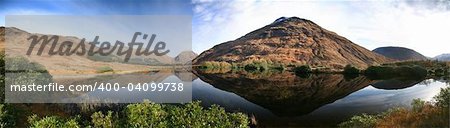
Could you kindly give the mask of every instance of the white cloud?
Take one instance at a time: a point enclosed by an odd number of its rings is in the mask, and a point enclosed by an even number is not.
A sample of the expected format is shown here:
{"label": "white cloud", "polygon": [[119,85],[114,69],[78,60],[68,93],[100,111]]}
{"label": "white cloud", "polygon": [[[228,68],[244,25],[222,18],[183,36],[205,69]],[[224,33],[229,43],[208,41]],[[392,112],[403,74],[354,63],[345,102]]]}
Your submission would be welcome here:
{"label": "white cloud", "polygon": [[194,51],[199,52],[206,50],[217,44],[227,41],[235,39],[272,22],[276,19],[282,16],[295,16],[312,20],[321,26],[327,29],[335,32],[370,50],[383,46],[399,46],[411,48],[427,56],[434,56],[442,53],[446,53],[450,52],[450,40],[447,36],[450,32],[450,11],[442,10],[435,10],[427,8],[419,8],[412,6],[405,2],[372,2],[354,1],[352,2],[322,1],[236,1],[228,2],[194,1],[194,20],[198,22],[193,27],[193,45]]}

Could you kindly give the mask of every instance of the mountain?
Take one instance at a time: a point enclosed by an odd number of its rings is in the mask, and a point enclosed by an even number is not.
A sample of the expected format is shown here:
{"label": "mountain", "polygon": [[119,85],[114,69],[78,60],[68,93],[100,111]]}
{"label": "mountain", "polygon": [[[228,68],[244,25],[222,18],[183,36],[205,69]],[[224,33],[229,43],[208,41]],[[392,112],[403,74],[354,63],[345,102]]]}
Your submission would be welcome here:
{"label": "mountain", "polygon": [[287,18],[283,17],[270,24],[249,33],[244,36],[232,41],[225,42],[217,45],[210,49],[205,51],[193,60],[193,64],[200,64],[207,61],[244,62],[242,61],[263,59],[286,64],[306,64],[315,67],[324,67],[332,69],[342,69],[345,65],[349,64],[359,68],[365,68],[371,65],[376,65],[391,61],[391,60],[364,48],[341,36],[331,31],[325,29],[316,24],[312,21],[296,17]]}
{"label": "mountain", "polygon": [[373,52],[383,55],[386,57],[391,58],[397,60],[403,61],[408,60],[427,60],[427,57],[411,49],[402,47],[395,47],[389,46],[391,47],[380,47],[373,50]]}
{"label": "mountain", "polygon": [[[46,67],[47,71],[48,69],[51,74],[64,74],[95,73],[99,67],[107,66],[113,68],[114,71],[126,71],[147,69],[150,68],[149,66],[132,64],[131,62],[136,61],[136,59],[130,59],[130,63],[122,63],[115,60],[123,60],[121,56],[116,56],[112,55],[106,56],[99,56],[77,55],[65,56],[53,55],[49,55],[44,51],[49,51],[51,44],[45,45],[42,56],[36,56],[38,49],[41,45],[41,42],[36,45],[32,52],[33,56],[28,56],[27,59],[33,62],[36,62]],[[41,36],[44,34],[39,34],[31,33],[24,31],[14,27],[0,27],[0,45],[1,51],[4,51],[5,45],[8,47],[7,56],[11,56],[13,57],[21,55],[24,56],[30,45],[27,39],[32,35],[37,35]],[[70,36],[64,36],[56,35],[60,38],[56,44],[56,48],[59,48],[64,41],[69,41],[73,42],[72,46],[77,46],[82,39]],[[159,62],[172,62],[173,60],[170,56],[153,57],[151,56],[146,58],[148,60],[153,59]],[[5,35],[8,35],[8,43],[7,45],[4,39]],[[85,43],[86,47],[92,46],[88,43]],[[93,49],[98,49],[98,46]],[[79,48],[77,52],[81,50]]]}
{"label": "mountain", "polygon": [[450,61],[450,53],[445,53],[447,54],[442,54],[437,56],[433,58],[434,60],[445,61]]}
{"label": "mountain", "polygon": [[198,56],[199,55],[192,51],[184,51],[180,53],[174,58],[175,63],[182,64],[190,64],[194,58]]}
{"label": "mountain", "polygon": [[5,27],[1,26],[0,27],[0,52],[4,52],[5,45],[4,41],[5,43],[5,37],[4,39],[5,33]]}

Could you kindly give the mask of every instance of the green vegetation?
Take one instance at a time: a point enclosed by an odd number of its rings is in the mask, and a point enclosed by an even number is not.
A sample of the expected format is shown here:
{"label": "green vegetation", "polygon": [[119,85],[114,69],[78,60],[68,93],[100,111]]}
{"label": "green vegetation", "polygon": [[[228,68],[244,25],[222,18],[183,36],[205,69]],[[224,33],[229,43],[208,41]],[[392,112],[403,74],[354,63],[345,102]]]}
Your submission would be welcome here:
{"label": "green vegetation", "polygon": [[15,119],[13,114],[8,110],[11,110],[10,106],[4,104],[0,104],[0,127],[4,128],[5,127],[11,127],[15,126]]}
{"label": "green vegetation", "polygon": [[226,62],[209,61],[208,61],[203,63],[200,66],[201,69],[222,69],[231,68],[232,65]]}
{"label": "green vegetation", "polygon": [[352,128],[371,128],[375,127],[375,125],[378,119],[379,119],[379,115],[374,115],[362,114],[360,115],[351,117],[349,120],[340,124],[339,123],[339,127]]}
{"label": "green vegetation", "polygon": [[199,67],[201,69],[207,70],[216,69],[228,69],[236,71],[239,70],[243,70],[251,72],[257,71],[261,72],[265,71],[270,70],[284,71],[286,68],[283,63],[273,62],[270,60],[258,59],[260,60],[248,60],[241,62],[232,62],[231,64],[227,62],[221,61],[222,62],[214,61],[207,61],[202,63]]}
{"label": "green vegetation", "polygon": [[359,69],[354,67],[350,65],[346,65],[344,68],[343,74],[353,75],[354,74],[360,74],[360,70]]}
{"label": "green vegetation", "polygon": [[245,127],[249,124],[247,116],[243,114],[239,113],[227,113],[224,109],[214,105],[208,109],[204,109],[201,107],[199,102],[188,103],[182,107],[166,105],[155,104],[153,103],[145,102],[141,104],[134,104],[128,105],[126,109],[125,108],[127,126],[130,127],[196,127]]}
{"label": "green vegetation", "polygon": [[[144,103],[128,104],[123,110],[118,112],[108,111],[105,114],[101,111],[93,113],[90,118],[81,118],[80,116],[68,117],[53,116],[39,117],[36,115],[32,115],[28,117],[28,126],[34,128],[48,127],[52,128],[63,127],[101,127],[105,128],[124,127],[236,127],[248,127],[249,121],[247,115],[240,113],[231,113],[227,112],[222,108],[216,105],[212,105],[210,108],[206,109],[200,106],[200,102],[194,102],[181,105],[170,105],[158,104],[147,101],[142,102]],[[15,116],[9,113],[12,108],[10,106],[7,110],[4,104],[0,104],[0,127],[15,127]]]}
{"label": "green vegetation", "polygon": [[97,128],[107,128],[120,127],[120,125],[118,121],[116,120],[120,120],[117,118],[119,118],[117,114],[112,114],[115,112],[110,111],[109,110],[105,116],[102,112],[96,112],[92,114],[91,119],[92,125]]}
{"label": "green vegetation", "polygon": [[[63,127],[101,127],[105,128],[122,127],[248,127],[249,121],[247,115],[240,113],[231,113],[227,112],[222,108],[216,105],[214,105],[207,109],[201,107],[199,102],[188,103],[183,105],[171,105],[157,104],[146,101],[144,103],[128,104],[123,110],[114,112],[109,110],[105,114],[101,111],[93,113],[90,117],[85,117],[83,118],[79,116],[69,117],[53,116],[39,117],[23,111],[19,104],[4,104],[3,98],[0,104],[0,127],[16,127],[19,125],[35,128],[48,127],[52,128]],[[1,67],[1,72],[2,72],[0,80],[2,84],[1,88],[2,96],[0,97],[4,97],[5,77],[5,68],[18,73],[13,73],[14,76],[7,79],[14,79],[14,84],[28,83],[32,82],[38,84],[49,84],[52,80],[52,76],[47,72],[43,66],[36,63],[30,62],[24,58],[7,58],[2,54],[0,54]],[[114,71],[109,67],[101,67],[97,70],[100,72],[105,72]],[[28,124],[18,124],[18,122],[25,120],[28,115]],[[4,64],[6,58],[8,65]],[[13,83],[5,83],[9,84]]]}
{"label": "green vegetation", "polygon": [[0,78],[0,103],[3,103],[4,101],[5,93],[4,95],[5,91],[5,71],[6,73],[5,68],[5,62],[4,57],[5,59],[5,55],[4,53],[0,53],[0,73],[1,71]]}
{"label": "green vegetation", "polygon": [[419,99],[415,99],[411,104],[413,109],[401,108],[395,108],[391,109],[386,112],[376,115],[369,115],[365,114],[354,116],[348,120],[338,125],[341,127],[365,127],[369,128],[376,127],[444,127],[449,126],[449,111],[450,91],[450,87],[441,89],[440,93],[434,97],[434,102],[426,102]]}
{"label": "green vegetation", "polygon": [[296,76],[298,76],[302,78],[310,78],[312,72],[311,68],[307,65],[302,65],[304,66],[295,67],[292,69]]}
{"label": "green vegetation", "polygon": [[350,65],[345,66],[343,73],[344,75],[348,75],[363,74],[373,79],[385,79],[389,78],[400,77],[416,79],[423,79],[429,77],[441,77],[450,76],[450,67],[447,63],[443,62],[435,61],[406,61],[404,62],[400,62],[394,63],[384,64],[380,66],[371,66],[366,69],[362,71]]}
{"label": "green vegetation", "polygon": [[277,62],[273,62],[270,60],[259,59],[257,60],[247,60],[239,63],[233,62],[231,64],[226,62],[209,61],[202,63],[198,68],[208,70],[214,70],[207,72],[221,73],[225,73],[231,71],[237,71],[244,70],[248,72],[281,71],[289,70],[293,72],[297,75],[307,77],[309,73],[341,73],[351,78],[357,77],[359,74],[363,74],[368,77],[372,79],[386,79],[390,78],[401,77],[413,79],[421,79],[433,77],[442,77],[447,80],[450,75],[450,65],[444,62],[434,61],[410,61],[400,62],[394,63],[384,64],[380,66],[371,66],[364,70],[361,70],[351,65],[346,65],[341,72],[335,71],[326,67],[317,67],[311,68],[307,65],[298,66],[294,64],[285,64]]}
{"label": "green vegetation", "polygon": [[[50,83],[54,80],[52,77],[45,68],[45,67],[37,63],[28,61],[26,58],[20,57],[6,57],[2,56],[5,63],[2,63],[2,72],[1,82],[2,80],[1,95],[4,96],[5,94],[5,85],[26,85],[32,83],[39,85],[42,85]],[[25,99],[20,99],[23,96],[19,93],[9,93],[9,96],[25,101],[34,101],[41,98],[50,96],[50,93],[32,92],[28,92],[29,95],[33,95],[33,97],[28,97]],[[1,98],[2,104],[5,98]],[[8,73],[6,78],[4,73]]]}
{"label": "green vegetation", "polygon": [[412,67],[415,66],[419,66],[424,68],[427,70],[429,78],[430,77],[434,77],[449,76],[450,74],[450,64],[444,62],[432,60],[427,60],[423,61],[408,61],[393,63],[385,64],[382,66],[389,66],[393,67],[404,66],[408,66]]}
{"label": "green vegetation", "polygon": [[78,128],[82,126],[78,123],[79,117],[75,118],[65,119],[57,116],[53,116],[41,118],[39,118],[35,115],[33,115],[28,118],[28,121],[30,125],[29,127],[34,128],[63,128],[61,127],[68,128]]}
{"label": "green vegetation", "polygon": [[376,79],[391,78],[396,77],[400,77],[419,78],[425,78],[427,75],[427,70],[424,68],[420,66],[401,66],[397,67],[385,66],[369,66],[364,72],[365,75],[371,78]]}
{"label": "green vegetation", "polygon": [[113,72],[114,71],[111,67],[107,66],[101,66],[103,67],[98,67],[96,70],[97,73]]}
{"label": "green vegetation", "polygon": [[294,73],[297,74],[303,74],[312,73],[312,72],[311,68],[307,65],[302,65],[304,66],[301,66],[293,68]]}

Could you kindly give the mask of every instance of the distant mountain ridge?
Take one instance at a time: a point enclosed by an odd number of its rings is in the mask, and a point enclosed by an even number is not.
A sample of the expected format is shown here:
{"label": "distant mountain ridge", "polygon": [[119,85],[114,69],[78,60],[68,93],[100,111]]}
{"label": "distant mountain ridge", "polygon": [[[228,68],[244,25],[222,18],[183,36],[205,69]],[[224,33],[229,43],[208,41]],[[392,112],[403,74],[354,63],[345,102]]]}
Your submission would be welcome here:
{"label": "distant mountain ridge", "polygon": [[[128,63],[122,63],[123,59],[123,56],[119,56],[113,55],[104,56],[96,54],[94,56],[82,55],[84,56],[73,55],[69,57],[62,56],[56,55],[50,56],[45,53],[40,56],[35,56],[28,58],[31,61],[36,62],[45,66],[48,70],[57,72],[61,72],[60,68],[61,69],[68,69],[62,73],[71,72],[69,73],[88,72],[95,72],[96,68],[103,66],[107,66],[119,71],[148,69],[150,67],[146,66],[155,63],[159,65],[174,64],[175,60],[171,57],[166,55],[162,56],[151,55],[149,56],[138,56],[132,57]],[[29,41],[26,39],[32,35],[38,35],[42,36],[44,34],[33,34],[19,29],[14,27],[0,27],[0,51],[5,51],[6,42],[4,37],[8,34],[8,40],[15,44],[8,44],[8,56],[21,56],[26,55],[26,52],[29,47]],[[66,36],[56,35],[60,38],[56,44],[56,48],[60,47],[61,43],[65,41],[70,41],[74,43],[73,45],[75,46],[79,43],[81,39],[71,36]],[[195,57],[196,56],[190,55],[184,55],[180,52],[179,62],[183,61],[184,62]],[[49,51],[51,45],[45,45],[43,52]],[[39,48],[34,48],[33,56]],[[92,46],[89,43],[85,43],[86,47]],[[35,46],[40,48],[41,42]],[[98,49],[98,47],[94,47],[94,49]]]}
{"label": "distant mountain ridge", "polygon": [[391,60],[364,48],[341,36],[331,31],[326,30],[313,22],[309,20],[296,17],[280,17],[272,23],[261,28],[253,31],[235,40],[222,43],[217,45],[212,48],[201,53],[198,57],[193,60],[193,64],[200,64],[206,61],[215,61],[238,62],[249,60],[255,60],[262,59],[287,64],[300,64],[309,65],[313,67],[324,67],[334,69],[341,69],[346,65],[352,65],[359,68],[365,68],[371,65],[376,65],[391,61]]}
{"label": "distant mountain ridge", "polygon": [[191,64],[193,59],[197,57],[199,55],[192,51],[184,51],[180,53],[174,58],[175,63],[180,64]]}
{"label": "distant mountain ridge", "polygon": [[390,58],[401,61],[412,60],[425,60],[429,59],[425,56],[413,50],[408,48],[400,47],[388,46],[390,47],[380,47],[373,50],[373,52],[375,52],[379,54],[387,57]]}
{"label": "distant mountain ridge", "polygon": [[447,54],[442,54],[437,56],[433,58],[434,60],[443,61],[450,61],[450,53],[445,53]]}

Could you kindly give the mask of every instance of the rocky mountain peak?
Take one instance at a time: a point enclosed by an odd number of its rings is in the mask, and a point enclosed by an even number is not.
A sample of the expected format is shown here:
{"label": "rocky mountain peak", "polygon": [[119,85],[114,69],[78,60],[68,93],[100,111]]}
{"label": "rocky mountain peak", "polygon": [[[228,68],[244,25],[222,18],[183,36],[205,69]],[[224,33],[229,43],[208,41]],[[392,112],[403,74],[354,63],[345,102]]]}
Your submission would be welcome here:
{"label": "rocky mountain peak", "polygon": [[[313,22],[309,20],[301,18],[295,17],[291,17],[287,18],[285,17],[281,17],[277,19],[272,23],[252,32],[248,33],[247,35],[243,36],[246,39],[258,39],[262,38],[281,37],[296,36],[300,36],[303,34],[307,36],[314,36],[313,34],[315,33],[319,34],[323,32],[323,28],[322,28]],[[320,35],[315,35],[317,36],[321,36],[322,34]]]}
{"label": "rocky mountain peak", "polygon": [[296,63],[297,64],[306,64],[314,67],[324,67],[332,69],[337,69],[342,68],[348,64],[361,68],[364,68],[373,65],[380,64],[391,60],[370,51],[331,31],[326,30],[313,22],[309,20],[296,17],[281,17],[274,22],[259,29],[253,31],[233,41],[226,42],[215,46],[212,48],[200,54],[193,62],[194,64],[198,64],[204,61],[215,61],[238,62],[249,60],[261,59],[288,64]]}
{"label": "rocky mountain peak", "polygon": [[180,53],[174,58],[174,60],[176,63],[185,64],[190,64],[193,59],[199,55],[192,51],[184,51]]}

